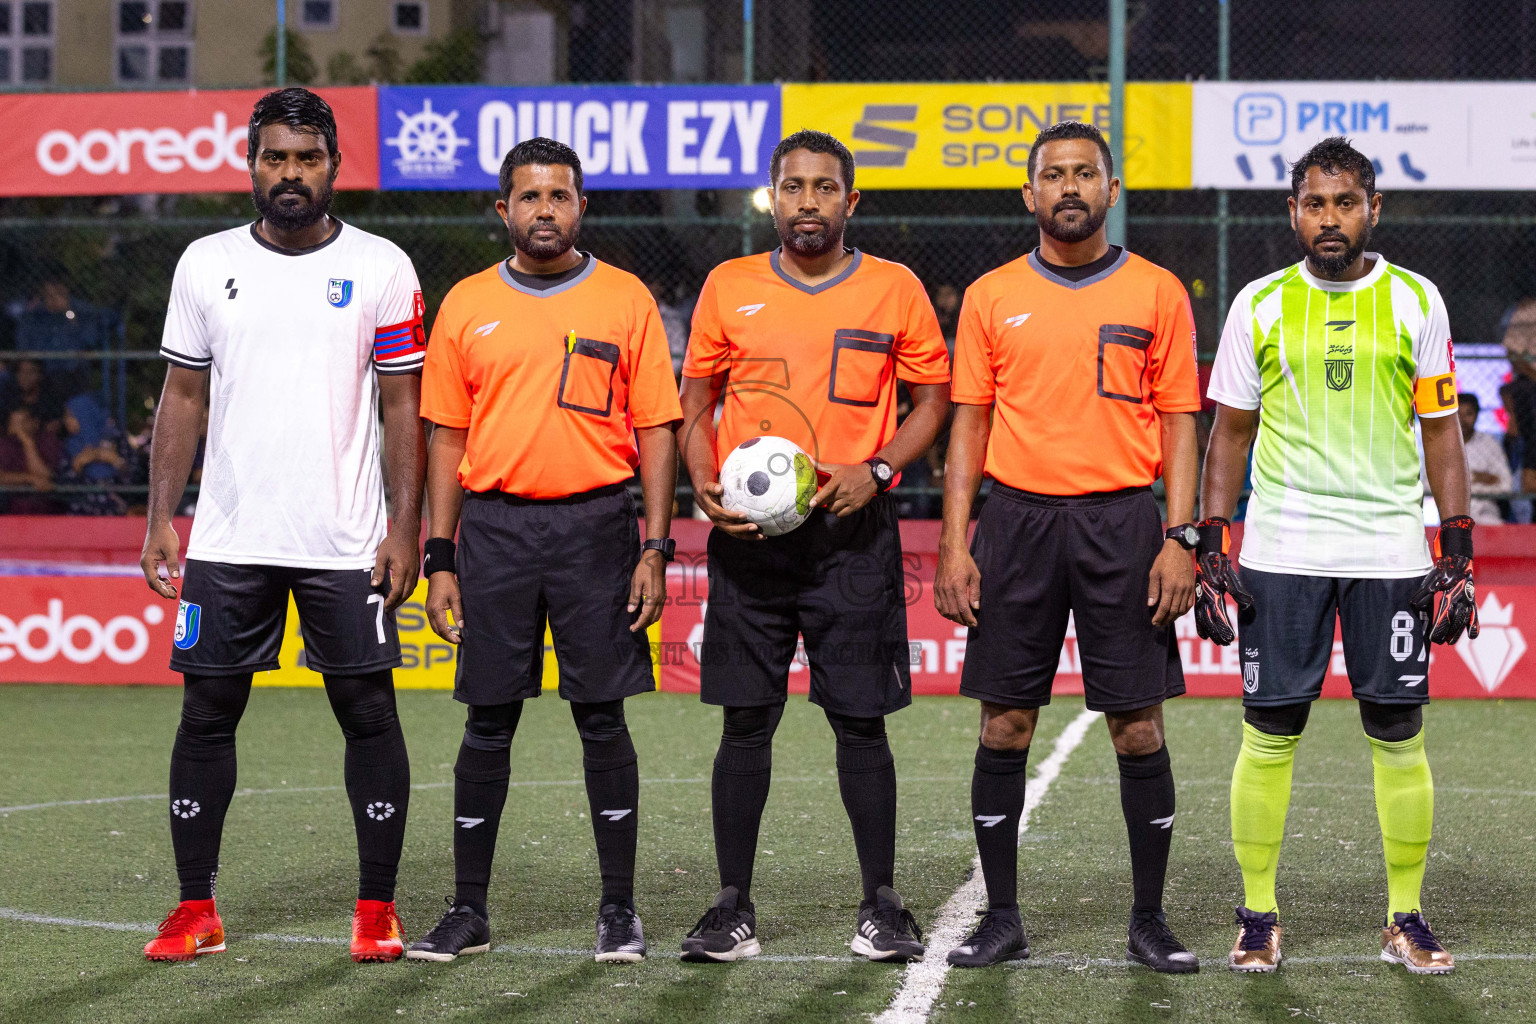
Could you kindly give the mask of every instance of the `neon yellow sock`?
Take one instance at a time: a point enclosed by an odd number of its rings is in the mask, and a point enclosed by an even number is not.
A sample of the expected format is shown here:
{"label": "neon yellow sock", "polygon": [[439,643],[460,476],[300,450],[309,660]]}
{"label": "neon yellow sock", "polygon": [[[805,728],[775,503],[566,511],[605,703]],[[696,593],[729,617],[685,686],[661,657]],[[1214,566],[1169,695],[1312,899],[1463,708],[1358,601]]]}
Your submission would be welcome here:
{"label": "neon yellow sock", "polygon": [[1382,834],[1388,881],[1388,916],[1419,910],[1422,886],[1433,819],[1433,781],[1425,753],[1423,731],[1410,739],[1390,742],[1368,737],[1372,748],[1376,805]]}
{"label": "neon yellow sock", "polygon": [[1260,731],[1245,721],[1243,725],[1243,741],[1233,773],[1230,800],[1231,824],[1235,855],[1243,875],[1246,908],[1258,913],[1277,912],[1276,879],[1279,855],[1291,793],[1293,758],[1300,736],[1277,736]]}

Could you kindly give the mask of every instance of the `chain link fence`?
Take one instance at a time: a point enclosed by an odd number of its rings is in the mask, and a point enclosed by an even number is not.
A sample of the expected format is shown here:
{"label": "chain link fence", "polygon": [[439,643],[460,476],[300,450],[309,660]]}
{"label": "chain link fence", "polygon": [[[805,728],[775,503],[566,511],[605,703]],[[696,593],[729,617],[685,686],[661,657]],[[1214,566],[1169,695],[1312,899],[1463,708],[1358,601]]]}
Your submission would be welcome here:
{"label": "chain link fence", "polygon": [[[754,0],[749,31],[741,5],[659,0],[573,0],[544,4],[555,45],[549,71],[559,81],[1103,81],[1108,51],[1108,21],[1080,3],[1054,0],[1001,4],[984,0]],[[0,381],[0,403],[26,373],[14,352],[28,335],[21,318],[57,307],[59,288],[92,326],[83,348],[113,350],[113,359],[51,360],[48,375],[102,394],[119,430],[141,446],[165,369],[154,357],[176,260],[192,239],[251,219],[246,194],[0,199],[0,351],[11,377]],[[1126,65],[1132,79],[1160,80],[1241,79],[1536,79],[1536,0],[1380,0],[1291,2],[1134,0],[1129,6]],[[1372,247],[1437,282],[1449,306],[1454,336],[1465,351],[1494,353],[1482,367],[1462,358],[1463,372],[1503,380],[1509,364],[1496,356],[1512,304],[1536,291],[1536,192],[1449,191],[1389,193]],[[1129,247],[1175,272],[1190,291],[1203,359],[1213,354],[1227,302],[1244,283],[1297,259],[1282,192],[1127,192]],[[771,223],[741,191],[593,192],[580,244],[648,282],[661,300],[686,316],[707,272],[720,261],[777,244]],[[1016,191],[867,191],[849,230],[851,244],[913,267],[950,323],[960,291],[980,274],[1031,249],[1036,231]],[[338,193],[335,211],[346,221],[396,241],[414,258],[430,317],[452,283],[505,257],[509,246],[488,192]],[[455,5],[452,30],[428,43],[424,57],[405,63],[384,44],[319,61],[298,31],[287,38],[288,80],[317,85],[369,82],[506,82],[520,72],[503,45],[530,5],[487,2]],[[97,504],[60,488],[47,501],[75,511],[121,511],[142,501],[142,464],[111,486],[122,500]],[[909,514],[933,514],[933,493],[918,490],[905,503]],[[16,505],[18,487],[4,485],[0,500]]]}

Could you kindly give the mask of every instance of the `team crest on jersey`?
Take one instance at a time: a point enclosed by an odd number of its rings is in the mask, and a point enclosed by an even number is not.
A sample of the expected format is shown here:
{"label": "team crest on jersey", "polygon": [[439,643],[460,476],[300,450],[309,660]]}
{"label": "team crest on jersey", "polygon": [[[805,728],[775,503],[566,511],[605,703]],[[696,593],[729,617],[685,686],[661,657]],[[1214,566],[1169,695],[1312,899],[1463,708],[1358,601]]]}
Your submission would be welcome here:
{"label": "team crest on jersey", "polygon": [[1325,366],[1327,387],[1336,391],[1348,390],[1352,384],[1354,364],[1354,347],[1352,341],[1329,341],[1326,347]]}
{"label": "team crest on jersey", "polygon": [[200,633],[201,605],[182,600],[179,605],[176,622],[173,643],[178,650],[188,650],[197,644]]}
{"label": "team crest on jersey", "polygon": [[333,307],[342,308],[349,304],[353,294],[353,281],[346,279],[338,279],[334,278],[329,280],[327,295],[327,300]]}

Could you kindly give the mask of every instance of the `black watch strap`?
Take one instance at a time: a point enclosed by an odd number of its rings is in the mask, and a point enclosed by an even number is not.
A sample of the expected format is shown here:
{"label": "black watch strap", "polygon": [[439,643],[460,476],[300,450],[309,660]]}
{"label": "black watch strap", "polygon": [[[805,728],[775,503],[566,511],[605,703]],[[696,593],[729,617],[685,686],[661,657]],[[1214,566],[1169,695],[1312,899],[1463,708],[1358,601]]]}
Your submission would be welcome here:
{"label": "black watch strap", "polygon": [[1169,527],[1165,532],[1165,539],[1175,541],[1187,550],[1194,550],[1199,540],[1199,531],[1192,522],[1180,525]]}
{"label": "black watch strap", "polygon": [[647,539],[642,546],[643,551],[654,550],[660,552],[665,562],[671,562],[675,559],[676,541],[673,537]]}
{"label": "black watch strap", "polygon": [[884,494],[893,485],[895,473],[888,461],[878,456],[874,456],[864,461],[870,468],[878,493]]}

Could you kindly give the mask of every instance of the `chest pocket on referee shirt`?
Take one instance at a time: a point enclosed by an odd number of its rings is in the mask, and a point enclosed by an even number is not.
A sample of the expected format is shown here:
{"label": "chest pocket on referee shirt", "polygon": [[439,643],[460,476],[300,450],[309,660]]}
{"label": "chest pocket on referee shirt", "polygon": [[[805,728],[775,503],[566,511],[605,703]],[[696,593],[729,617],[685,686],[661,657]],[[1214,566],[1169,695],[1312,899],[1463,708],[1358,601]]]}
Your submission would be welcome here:
{"label": "chest pocket on referee shirt", "polygon": [[1155,336],[1150,330],[1127,325],[1107,324],[1099,327],[1097,358],[1097,393],[1100,397],[1143,405],[1142,385],[1147,367],[1147,351]]}
{"label": "chest pocket on referee shirt", "polygon": [[894,345],[894,335],[855,329],[840,329],[835,331],[828,400],[833,403],[872,408],[879,403],[881,387]]}
{"label": "chest pocket on referee shirt", "polygon": [[613,392],[613,377],[619,362],[620,348],[612,343],[582,338],[561,339],[565,354],[557,399],[559,408],[606,418],[611,412]]}

